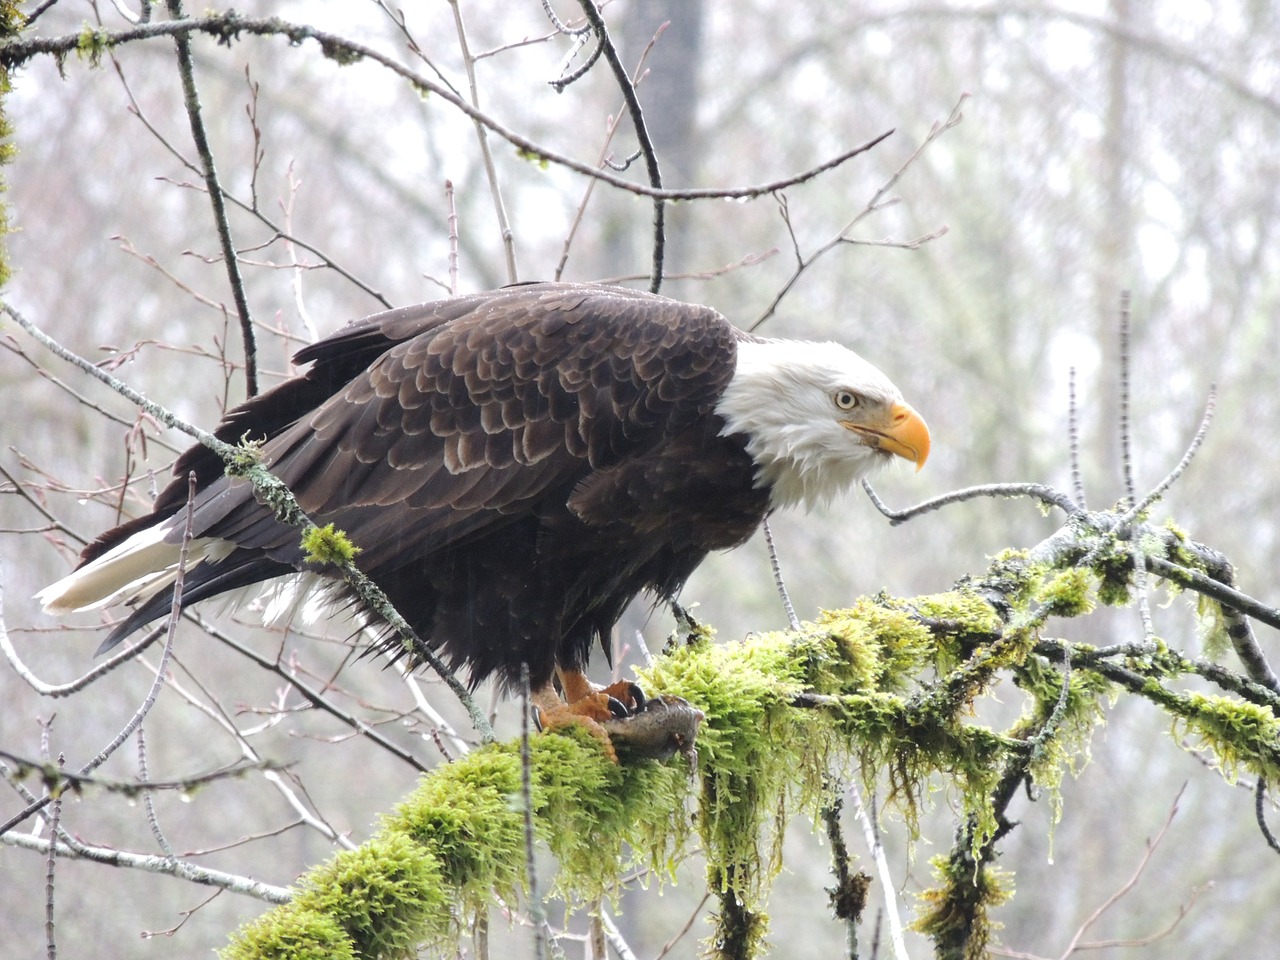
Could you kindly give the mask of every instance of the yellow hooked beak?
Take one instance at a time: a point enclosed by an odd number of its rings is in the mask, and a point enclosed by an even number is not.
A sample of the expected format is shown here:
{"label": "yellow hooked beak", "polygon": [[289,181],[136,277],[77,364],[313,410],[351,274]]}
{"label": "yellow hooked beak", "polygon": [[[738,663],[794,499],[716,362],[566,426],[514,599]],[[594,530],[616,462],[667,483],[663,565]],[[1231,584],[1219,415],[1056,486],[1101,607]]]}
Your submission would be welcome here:
{"label": "yellow hooked beak", "polygon": [[924,466],[930,451],[930,434],[925,421],[913,408],[903,402],[892,405],[884,423],[871,425],[848,420],[839,421],[842,426],[858,434],[867,445],[896,455],[915,463],[917,472]]}

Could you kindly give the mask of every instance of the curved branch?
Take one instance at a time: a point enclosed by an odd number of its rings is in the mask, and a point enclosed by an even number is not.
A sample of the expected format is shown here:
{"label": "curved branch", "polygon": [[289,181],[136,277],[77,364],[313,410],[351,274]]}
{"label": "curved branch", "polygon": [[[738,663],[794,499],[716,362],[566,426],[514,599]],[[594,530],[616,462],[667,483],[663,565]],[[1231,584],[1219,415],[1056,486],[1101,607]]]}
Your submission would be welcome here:
{"label": "curved branch", "polygon": [[878,510],[895,526],[921,515],[949,505],[983,497],[1029,497],[1047,505],[1060,508],[1071,517],[1083,512],[1071,497],[1048,485],[1033,483],[1000,483],[975,486],[951,492],[899,511],[892,510],[880,499],[868,481],[862,480],[862,487]]}
{"label": "curved branch", "polygon": [[890,130],[801,173],[763,184],[736,188],[702,188],[668,189],[639,184],[563,155],[531,141],[471,105],[441,83],[429,79],[372,48],[338,35],[278,18],[245,18],[231,11],[202,18],[146,24],[120,31],[104,31],[50,38],[32,37],[0,44],[0,67],[11,69],[20,67],[36,56],[47,53],[60,60],[87,47],[107,48],[127,43],[196,32],[204,33],[227,45],[244,34],[259,36],[281,36],[297,46],[310,39],[317,42],[326,56],[344,65],[363,59],[375,62],[414,85],[420,91],[434,95],[512,144],[525,155],[557,165],[637,195],[666,200],[754,199],[813,179],[872,149],[894,132]]}

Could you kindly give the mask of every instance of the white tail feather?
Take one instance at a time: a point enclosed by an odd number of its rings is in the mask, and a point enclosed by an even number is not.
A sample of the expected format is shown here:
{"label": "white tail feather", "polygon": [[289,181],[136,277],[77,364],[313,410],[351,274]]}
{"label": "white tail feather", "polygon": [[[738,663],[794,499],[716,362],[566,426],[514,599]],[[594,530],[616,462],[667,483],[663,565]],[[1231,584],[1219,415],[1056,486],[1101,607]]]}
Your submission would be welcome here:
{"label": "white tail feather", "polygon": [[[145,600],[172,585],[176,578],[181,552],[181,544],[164,541],[169,528],[161,525],[137,533],[87,565],[36,593],[45,612],[56,615]],[[188,566],[225,556],[235,547],[231,543],[214,538],[201,538],[190,541]]]}

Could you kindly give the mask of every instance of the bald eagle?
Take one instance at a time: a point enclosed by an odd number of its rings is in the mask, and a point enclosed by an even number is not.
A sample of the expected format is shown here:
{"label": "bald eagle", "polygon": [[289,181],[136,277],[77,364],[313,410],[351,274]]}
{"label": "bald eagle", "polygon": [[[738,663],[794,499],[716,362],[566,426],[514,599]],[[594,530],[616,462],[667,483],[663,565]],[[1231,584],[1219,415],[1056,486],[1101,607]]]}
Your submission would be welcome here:
{"label": "bald eagle", "polygon": [[[508,688],[519,682],[525,664],[539,706],[559,701],[555,685],[572,704],[601,696],[583,675],[594,641],[604,646],[628,603],[642,591],[671,600],[709,552],[742,545],[774,508],[825,502],[895,456],[923,466],[931,443],[925,423],[884,373],[838,344],[764,339],[739,331],[712,309],[613,286],[541,282],[393,310],[358,321],[296,354],[310,369],[230,411],[215,434],[224,441],[263,440],[262,455],[316,524],[335,524],[361,549],[356,562],[385,592],[426,644],[476,684],[492,676]],[[169,610],[179,558],[190,470],[197,478],[193,532],[181,601],[185,604],[308,570],[298,531],[276,520],[244,480],[226,477],[219,457],[197,445],[176,460],[174,481],[157,497],[153,512],[108,531],[85,549],[77,570],[37,595],[51,614],[126,604],[134,609],[104,640],[103,651]],[[624,713],[636,707],[637,690],[620,693]],[[342,583],[320,572],[332,595]]]}

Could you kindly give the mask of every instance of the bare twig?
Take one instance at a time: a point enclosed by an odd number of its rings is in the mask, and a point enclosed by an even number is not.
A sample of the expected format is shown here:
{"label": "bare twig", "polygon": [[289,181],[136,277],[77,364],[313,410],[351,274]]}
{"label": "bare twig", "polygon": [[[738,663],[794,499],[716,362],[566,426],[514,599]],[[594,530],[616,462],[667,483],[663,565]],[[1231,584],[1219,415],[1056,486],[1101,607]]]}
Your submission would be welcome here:
{"label": "bare twig", "polygon": [[[258,391],[256,335],[233,241],[215,163],[201,114],[201,106],[195,81],[189,33],[181,32],[173,35],[176,46],[186,109],[194,143],[201,161],[202,173],[212,207],[218,237],[239,321],[245,361],[246,393],[253,397]],[[166,0],[169,13],[174,20],[185,19],[181,0]]]}
{"label": "bare twig", "polygon": [[[602,910],[600,914],[600,924],[604,929],[604,936],[608,938],[609,946],[613,947],[613,952],[618,955],[618,960],[636,960],[635,951],[631,951],[631,947],[622,937],[622,932],[618,930],[617,924]],[[708,893],[703,893],[703,903],[707,902]],[[668,951],[664,950],[655,960],[659,960]],[[685,929],[690,929],[687,923]],[[695,910],[694,916],[698,915]]]}
{"label": "bare twig", "polygon": [[863,829],[865,840],[873,858],[880,881],[890,928],[890,938],[896,960],[909,960],[897,900],[896,888],[879,834],[871,814],[863,800],[861,792],[856,783],[850,783],[849,788],[854,804],[854,813]]}
{"label": "bare twig", "polygon": [[1120,526],[1126,525],[1134,520],[1144,511],[1159,499],[1182,475],[1191,463],[1203,442],[1213,418],[1215,406],[1216,390],[1215,386],[1211,385],[1202,417],[1196,433],[1179,461],[1166,477],[1162,480],[1123,514],[1118,522]]}
{"label": "bare twig", "polygon": [[1255,818],[1261,832],[1269,847],[1275,852],[1280,854],[1280,842],[1273,833],[1266,821],[1265,810],[1265,803],[1267,791],[1267,784],[1265,778],[1259,777],[1255,786]]}
{"label": "bare twig", "polygon": [[1136,495],[1133,471],[1133,453],[1131,433],[1130,391],[1131,337],[1131,299],[1129,291],[1125,290],[1120,292],[1119,325],[1119,399],[1118,421],[1121,462],[1125,495],[1128,506],[1136,502]]}
{"label": "bare twig", "polygon": [[1177,794],[1163,823],[1154,837],[1147,841],[1145,850],[1132,874],[1126,882],[1091,913],[1079,927],[1061,954],[1061,960],[1066,960],[1075,950],[1086,932],[1104,913],[1110,909],[1134,888],[1146,870],[1152,857],[1164,838],[1178,811],[1178,804],[1187,785],[1183,784]]}
{"label": "bare twig", "polygon": [[[473,115],[481,157],[488,181],[506,259],[507,283],[516,283],[519,279],[516,259],[514,234],[510,225],[488,138],[487,126]],[[456,0],[448,0],[453,11],[457,39],[467,75],[470,103],[479,114],[480,98],[475,69],[475,60],[470,51],[460,3]]]}
{"label": "bare twig", "polygon": [[[151,790],[143,791],[143,801],[149,826],[158,845],[165,855],[173,858],[175,854],[161,827],[155,808],[154,800]],[[143,782],[149,781],[146,756],[145,724],[138,727],[137,734],[137,743],[139,776]]]}
{"label": "bare twig", "polygon": [[[57,856],[66,859],[88,860],[111,866],[137,869],[152,873],[175,876],[197,883],[221,888],[272,903],[288,903],[292,896],[288,889],[267,884],[254,879],[235,875],[162,856],[141,855],[79,843],[74,846],[63,841],[56,843]],[[11,831],[0,834],[0,843],[6,845],[48,854],[51,841],[25,834]]]}
{"label": "bare twig", "polygon": [[802,254],[792,226],[785,198],[779,198],[780,212],[792,243],[797,262],[794,270],[762,313],[748,329],[753,332],[769,319],[806,270],[824,255],[842,244],[866,244],[896,246],[914,249],[931,240],[943,235],[948,231],[945,226],[934,232],[907,242],[855,240],[849,233],[870,215],[898,201],[887,196],[910,167],[917,162],[927,148],[948,130],[959,124],[963,118],[962,107],[969,95],[963,93],[946,120],[934,124],[929,133],[903,164],[881,185],[858,213],[832,238],[807,256]]}
{"label": "bare twig", "polygon": [[455,201],[454,186],[451,180],[445,180],[445,198],[448,211],[447,222],[449,241],[448,266],[448,291],[451,296],[456,296],[458,292],[459,258],[458,247],[458,220]]}
{"label": "bare twig", "polygon": [[[553,278],[559,280],[562,276],[569,257],[571,245],[578,229],[583,220],[588,203],[593,194],[597,181],[591,178],[587,183],[562,247],[562,251]],[[609,160],[609,147],[615,134],[621,119],[621,110],[608,118],[604,137],[597,163],[617,169]],[[643,66],[659,38],[666,28],[664,23],[649,40],[637,61],[637,66],[632,78],[632,84],[638,87],[644,76]]]}
{"label": "bare twig", "polygon": [[[656,152],[649,134],[635,87],[622,62],[598,8],[594,0],[579,0],[581,6],[625,101],[646,167],[649,184],[654,190],[662,190],[662,178]],[[663,198],[655,196],[653,202],[653,241],[650,292],[659,293],[663,280],[663,267],[665,251],[665,204]]]}
{"label": "bare twig", "polygon": [[1236,589],[1196,570],[1152,556],[1147,556],[1142,559],[1147,569],[1186,588],[1196,591],[1240,612],[1280,630],[1280,610],[1267,605]]}
{"label": "bare twig", "polygon": [[766,543],[772,571],[777,589],[787,617],[790,629],[797,631],[800,627],[800,622],[797,616],[785,584],[779,559],[767,516],[762,522],[762,528]]}
{"label": "bare twig", "polygon": [[1080,458],[1079,412],[1076,390],[1076,369],[1073,365],[1069,370],[1068,379],[1068,438],[1072,491],[1077,507],[1081,510],[1087,510],[1087,503]]}
{"label": "bare twig", "polygon": [[1057,507],[1069,515],[1079,514],[1081,510],[1070,497],[1050,486],[1034,483],[1003,483],[974,486],[951,492],[899,511],[892,510],[880,499],[868,481],[862,480],[862,487],[878,510],[895,526],[925,514],[953,504],[984,497],[1029,497],[1047,505]]}
{"label": "bare twig", "polygon": [[546,960],[548,949],[548,935],[545,908],[539,893],[535,857],[532,787],[532,764],[529,741],[530,733],[530,720],[532,707],[528,665],[522,662],[520,707],[521,723],[521,790],[526,866],[528,907],[534,931],[536,960]]}
{"label": "bare twig", "polygon": [[117,652],[75,680],[61,684],[48,684],[35,675],[19,657],[9,637],[3,621],[3,584],[0,580],[0,650],[9,664],[18,675],[41,696],[57,698],[74,694],[133,658],[159,638],[166,629],[164,625],[153,628],[137,642]]}
{"label": "bare twig", "polygon": [[[48,848],[46,867],[45,929],[46,933],[46,954],[49,960],[56,960],[57,951],[56,942],[55,907],[57,844],[51,841]],[[60,794],[53,800],[49,823],[50,835],[55,838],[60,830],[60,822],[62,805]],[[64,757],[60,754],[57,761],[60,769],[64,764]]]}

